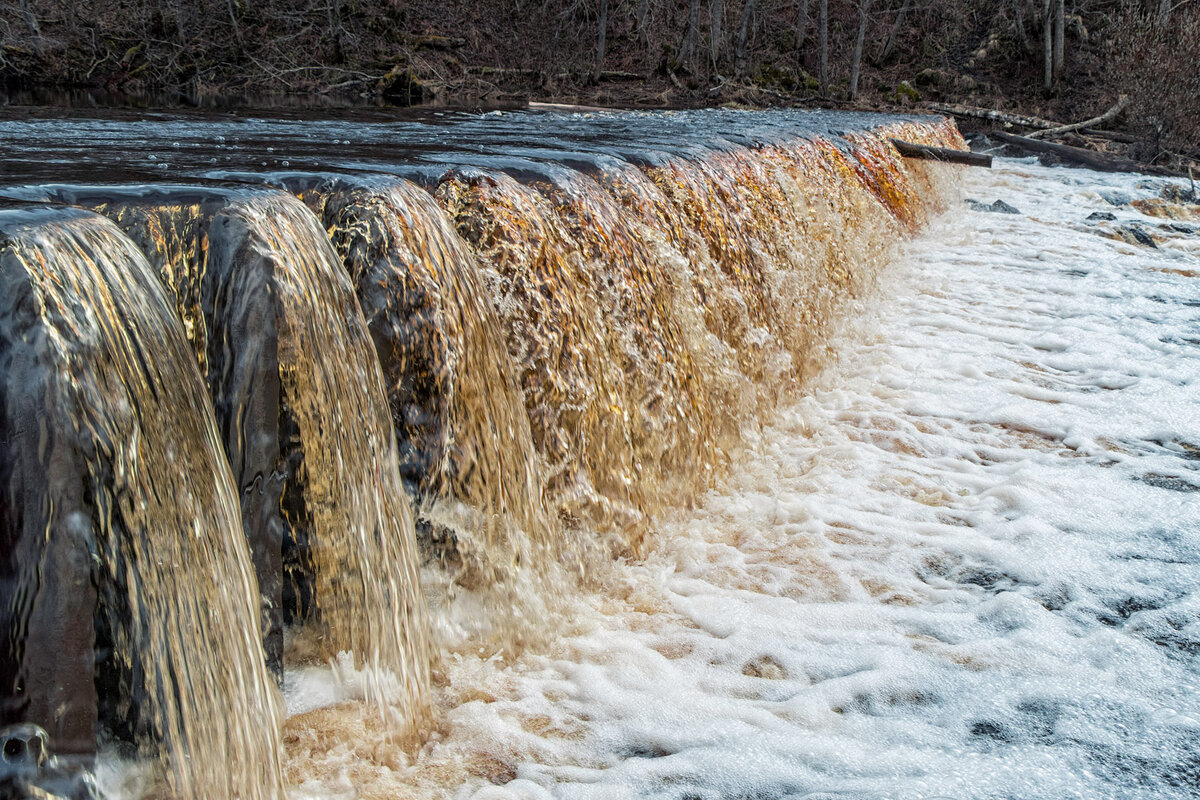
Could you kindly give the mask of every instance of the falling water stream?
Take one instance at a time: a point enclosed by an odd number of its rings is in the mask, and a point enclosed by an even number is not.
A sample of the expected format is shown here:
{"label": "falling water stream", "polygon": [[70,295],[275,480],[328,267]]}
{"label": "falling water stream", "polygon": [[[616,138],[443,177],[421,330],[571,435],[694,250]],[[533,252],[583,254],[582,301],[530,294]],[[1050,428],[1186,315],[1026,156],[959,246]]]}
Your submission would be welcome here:
{"label": "falling water stream", "polygon": [[[37,674],[41,684],[13,685],[2,722],[40,721],[56,753],[80,752],[109,796],[356,798],[1021,798],[1190,796],[1200,778],[1197,693],[1197,447],[1196,214],[1161,182],[1004,162],[992,173],[901,160],[887,137],[962,147],[945,120],[816,113],[434,115],[403,123],[178,118],[0,121],[11,176],[0,215],[0,278],[59,299],[30,313],[7,303],[0,316],[5,507],[8,675]],[[62,342],[59,372],[45,372],[29,330]],[[961,202],[958,193],[1019,208],[1008,215]],[[121,332],[120,347],[94,345],[90,326]],[[45,674],[49,640],[67,655]],[[272,670],[288,711],[279,728]]]}

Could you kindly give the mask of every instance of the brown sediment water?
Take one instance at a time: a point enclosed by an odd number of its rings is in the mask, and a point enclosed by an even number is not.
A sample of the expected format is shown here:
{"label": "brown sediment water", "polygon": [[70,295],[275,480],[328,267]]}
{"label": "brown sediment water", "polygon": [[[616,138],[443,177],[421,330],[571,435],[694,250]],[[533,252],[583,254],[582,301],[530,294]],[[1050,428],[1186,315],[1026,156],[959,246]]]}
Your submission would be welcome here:
{"label": "brown sediment water", "polygon": [[283,793],[277,721],[283,709],[263,664],[257,623],[255,578],[241,528],[232,476],[220,446],[212,410],[179,322],[142,253],[107,219],[71,209],[0,211],[0,278],[4,285],[0,356],[6,372],[2,387],[5,607],[4,722],[32,719],[44,725],[62,753],[95,751],[95,724],[130,742],[141,757],[155,763],[170,796],[192,800],[215,797],[280,798]]}
{"label": "brown sediment water", "polygon": [[[332,751],[349,746],[365,786],[385,797],[405,786],[420,794],[486,771],[486,765],[423,762],[417,743],[446,733],[434,716],[469,700],[460,655],[514,659],[545,646],[567,628],[575,594],[604,585],[606,564],[644,554],[664,513],[696,502],[758,419],[798,392],[829,358],[829,331],[864,295],[894,246],[938,208],[950,167],[900,159],[887,138],[962,148],[954,124],[941,120],[855,122],[849,133],[792,131],[786,120],[749,140],[706,141],[702,130],[678,146],[647,122],[652,145],[638,151],[637,122],[581,156],[582,132],[526,150],[500,129],[485,130],[509,156],[445,150],[392,171],[277,173],[260,179],[292,192],[203,183],[210,178],[255,180],[246,173],[211,175],[188,166],[189,185],[130,190],[45,188],[39,198],[84,205],[111,216],[150,259],[192,349],[189,357],[205,379],[228,487],[242,498],[226,529],[254,559],[247,587],[262,623],[238,630],[240,638],[262,643],[255,666],[281,667],[285,692],[299,667],[350,657],[341,679],[366,681],[363,691],[337,693],[332,705],[295,715],[285,726],[288,783],[324,783],[347,764]],[[171,786],[197,792],[182,772]],[[249,713],[225,694],[235,717]],[[110,225],[125,251],[135,246]]]}

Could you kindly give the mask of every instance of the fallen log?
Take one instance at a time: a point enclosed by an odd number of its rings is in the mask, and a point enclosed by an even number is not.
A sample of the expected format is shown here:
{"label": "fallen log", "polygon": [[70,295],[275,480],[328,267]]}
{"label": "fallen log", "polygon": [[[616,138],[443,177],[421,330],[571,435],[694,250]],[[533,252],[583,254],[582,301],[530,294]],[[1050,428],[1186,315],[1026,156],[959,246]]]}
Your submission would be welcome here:
{"label": "fallen log", "polygon": [[1039,118],[1009,113],[991,109],[955,104],[929,103],[926,107],[937,112],[954,116],[989,120],[1028,128],[1041,129],[1050,129],[1063,126],[1059,123]]}
{"label": "fallen log", "polygon": [[578,113],[591,112],[606,112],[620,109],[588,105],[582,105],[535,101],[529,101],[526,106],[531,110],[540,110]]}
{"label": "fallen log", "polygon": [[1042,138],[1055,137],[1067,133],[1091,127],[1101,126],[1107,123],[1117,116],[1127,105],[1129,99],[1127,95],[1122,94],[1114,105],[1102,114],[1096,117],[1080,122],[1047,129],[1039,130],[1029,134],[1029,138]]}
{"label": "fallen log", "polygon": [[1109,155],[1092,150],[996,131],[987,135],[1000,141],[1020,147],[1033,152],[1051,155],[1066,163],[1080,165],[1102,172],[1135,172],[1176,177],[1187,177],[1184,173]]}
{"label": "fallen log", "polygon": [[901,156],[908,158],[931,160],[972,166],[991,167],[993,158],[989,155],[953,149],[912,143],[892,138],[890,142]]}

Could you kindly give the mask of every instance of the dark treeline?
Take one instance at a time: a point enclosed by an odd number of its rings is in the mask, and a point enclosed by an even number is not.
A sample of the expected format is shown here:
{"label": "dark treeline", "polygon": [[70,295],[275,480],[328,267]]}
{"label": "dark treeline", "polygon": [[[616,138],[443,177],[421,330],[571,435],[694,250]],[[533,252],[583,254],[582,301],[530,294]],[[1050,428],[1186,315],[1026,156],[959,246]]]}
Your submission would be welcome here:
{"label": "dark treeline", "polygon": [[193,103],[216,95],[276,93],[382,98],[394,103],[541,100],[642,105],[821,102],[903,106],[928,100],[968,103],[1071,121],[1097,115],[1124,94],[1131,98],[1121,124],[1136,133],[1146,161],[1170,150],[1194,155],[1200,147],[1200,0],[483,0],[0,0],[0,78],[8,91],[38,87],[90,87],[133,96],[166,91]]}

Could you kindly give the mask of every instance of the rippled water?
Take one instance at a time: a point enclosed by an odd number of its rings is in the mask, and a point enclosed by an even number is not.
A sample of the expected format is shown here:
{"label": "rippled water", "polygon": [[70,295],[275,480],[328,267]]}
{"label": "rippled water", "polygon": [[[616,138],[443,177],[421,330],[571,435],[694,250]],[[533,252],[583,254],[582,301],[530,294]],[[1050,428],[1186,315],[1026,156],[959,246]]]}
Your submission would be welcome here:
{"label": "rippled water", "polygon": [[[441,729],[414,760],[386,753],[366,739],[351,740],[353,711],[335,710],[294,727],[289,747],[296,797],[385,797],[396,792],[493,800],[516,798],[1194,798],[1200,781],[1200,458],[1200,242],[1195,223],[1148,216],[1130,205],[1112,206],[1098,192],[1156,197],[1162,182],[1004,161],[964,176],[964,195],[988,203],[1000,198],[1023,212],[1005,215],[958,205],[909,246],[835,344],[839,356],[802,399],[766,424],[735,459],[729,475],[698,504],[662,522],[647,559],[614,567],[569,613],[575,632],[511,663],[454,656],[441,677]],[[1119,233],[1133,223],[1157,242],[1153,249]],[[1092,211],[1112,212],[1115,221],[1086,221]]]}

